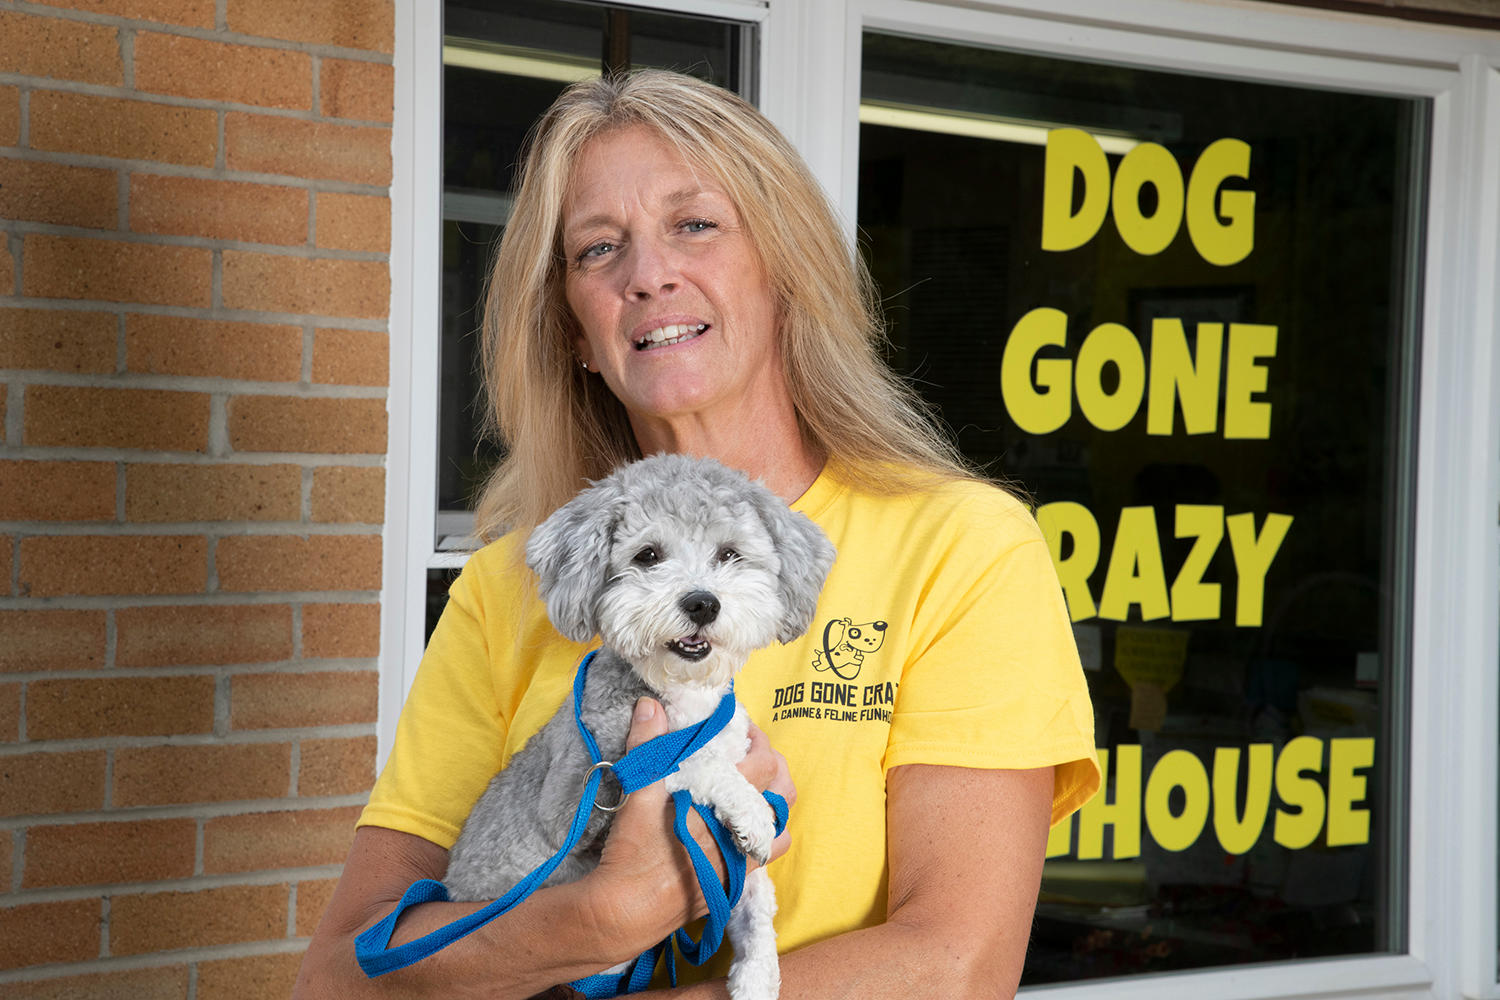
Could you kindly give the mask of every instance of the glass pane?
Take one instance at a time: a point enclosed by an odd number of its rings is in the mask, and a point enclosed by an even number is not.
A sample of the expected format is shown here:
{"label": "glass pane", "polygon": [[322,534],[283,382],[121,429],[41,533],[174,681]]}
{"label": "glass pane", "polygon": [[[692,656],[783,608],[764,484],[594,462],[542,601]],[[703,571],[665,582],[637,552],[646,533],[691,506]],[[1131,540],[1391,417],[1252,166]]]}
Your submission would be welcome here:
{"label": "glass pane", "polygon": [[1408,524],[1419,259],[1414,249],[1427,111],[1423,103],[1097,65],[872,33],[864,37],[858,221],[867,260],[885,296],[894,362],[932,399],[971,459],[1029,491],[1058,565],[1096,706],[1097,739],[1107,776],[1104,792],[1053,835],[1024,983],[1401,949]]}
{"label": "glass pane", "polygon": [[740,23],[565,0],[450,0],[445,4],[442,316],[438,494],[440,548],[458,546],[472,521],[461,515],[501,453],[498,444],[481,437],[482,393],[477,350],[485,277],[508,214],[521,147],[527,131],[569,82],[598,75],[605,68],[658,67],[687,72],[752,97],[753,29]]}

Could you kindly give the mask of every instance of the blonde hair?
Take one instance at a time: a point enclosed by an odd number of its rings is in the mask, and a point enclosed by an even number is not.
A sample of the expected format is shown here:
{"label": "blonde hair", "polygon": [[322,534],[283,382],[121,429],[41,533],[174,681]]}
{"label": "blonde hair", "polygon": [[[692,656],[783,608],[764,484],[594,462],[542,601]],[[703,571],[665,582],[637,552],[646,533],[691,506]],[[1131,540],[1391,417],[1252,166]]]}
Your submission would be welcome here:
{"label": "blonde hair", "polygon": [[619,464],[641,457],[624,409],[601,381],[581,369],[572,350],[578,327],[564,300],[565,258],[560,246],[563,207],[572,167],[588,140],[607,131],[643,125],[675,144],[687,160],[723,184],[766,268],[781,321],[779,340],[784,375],[806,444],[849,485],[879,493],[900,493],[930,481],[975,477],[919,396],[887,367],[880,353],[884,340],[873,283],[859,258],[845,245],[835,213],[795,149],[765,117],[738,96],[692,77],[663,71],[646,70],[576,83],[563,92],[531,132],[513,210],[494,263],[486,294],[482,349],[489,422],[509,450],[482,490],[477,506],[477,534],[487,542],[507,530],[532,528],[575,493],[587,479],[603,477]]}

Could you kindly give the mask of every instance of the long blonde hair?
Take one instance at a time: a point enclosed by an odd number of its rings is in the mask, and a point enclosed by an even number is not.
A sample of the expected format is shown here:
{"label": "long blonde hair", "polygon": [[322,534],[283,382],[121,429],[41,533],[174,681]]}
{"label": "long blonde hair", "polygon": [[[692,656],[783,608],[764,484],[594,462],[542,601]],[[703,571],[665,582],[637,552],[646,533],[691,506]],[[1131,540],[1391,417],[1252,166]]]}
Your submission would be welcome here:
{"label": "long blonde hair", "polygon": [[826,458],[842,482],[877,493],[900,493],[926,482],[974,476],[919,396],[887,367],[880,353],[884,340],[873,283],[862,263],[844,243],[835,213],[795,149],[765,117],[738,96],[687,75],[643,69],[628,75],[583,81],[567,88],[531,131],[515,204],[491,272],[486,295],[482,350],[490,430],[498,433],[509,450],[480,493],[476,533],[487,541],[508,530],[532,528],[573,495],[587,479],[603,477],[622,462],[641,457],[624,409],[599,379],[580,369],[572,349],[578,327],[564,300],[565,259],[560,247],[562,213],[571,170],[586,142],[604,131],[644,125],[675,144],[687,159],[723,184],[766,268],[782,322],[779,334],[784,375],[806,445]]}

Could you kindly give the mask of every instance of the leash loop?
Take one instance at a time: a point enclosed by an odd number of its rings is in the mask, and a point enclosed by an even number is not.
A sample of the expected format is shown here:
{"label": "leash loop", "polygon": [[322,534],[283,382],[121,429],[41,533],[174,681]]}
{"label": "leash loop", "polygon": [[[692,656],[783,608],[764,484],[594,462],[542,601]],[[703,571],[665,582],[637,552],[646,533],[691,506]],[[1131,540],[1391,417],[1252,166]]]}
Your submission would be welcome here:
{"label": "leash loop", "polygon": [[[593,802],[593,808],[608,814],[616,813],[622,808],[629,796],[623,789],[619,798],[612,806],[601,805],[596,798]],[[611,774],[615,774],[613,762],[601,760],[593,764],[584,775],[585,791],[589,781],[595,773],[606,768]],[[615,780],[619,780],[617,775]]]}

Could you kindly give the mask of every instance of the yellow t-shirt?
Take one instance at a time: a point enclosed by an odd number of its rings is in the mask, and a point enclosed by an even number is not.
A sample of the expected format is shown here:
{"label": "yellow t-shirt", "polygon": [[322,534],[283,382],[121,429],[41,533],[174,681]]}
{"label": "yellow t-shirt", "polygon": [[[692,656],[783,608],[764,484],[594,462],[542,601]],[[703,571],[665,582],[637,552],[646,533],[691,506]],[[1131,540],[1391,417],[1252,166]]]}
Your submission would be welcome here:
{"label": "yellow t-shirt", "polygon": [[[1063,819],[1093,795],[1099,785],[1091,705],[1053,563],[1033,518],[1015,498],[981,483],[953,482],[909,496],[880,497],[854,492],[826,473],[794,505],[824,530],[839,551],[809,630],[799,641],[754,653],[736,681],[736,696],[787,761],[797,788],[791,849],[768,869],[776,886],[778,947],[784,952],[851,929],[883,923],[886,913],[887,867],[885,772],[912,763],[1018,769],[1057,765],[1052,822]],[[358,823],[400,829],[449,848],[490,777],[551,717],[570,692],[575,668],[585,649],[553,631],[528,574],[516,572],[515,539],[508,536],[475,553],[454,585],[403,710],[392,754]],[[678,963],[685,982],[724,970],[722,961],[700,970]]]}

